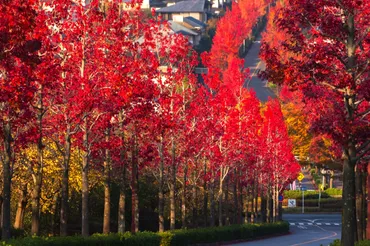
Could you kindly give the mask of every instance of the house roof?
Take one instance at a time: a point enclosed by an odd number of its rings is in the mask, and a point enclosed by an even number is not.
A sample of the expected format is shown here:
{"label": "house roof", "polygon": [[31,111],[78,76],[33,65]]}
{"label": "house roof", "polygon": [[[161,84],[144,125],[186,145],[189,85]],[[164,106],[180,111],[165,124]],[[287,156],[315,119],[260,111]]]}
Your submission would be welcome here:
{"label": "house roof", "polygon": [[156,12],[161,13],[175,13],[194,12],[204,12],[205,10],[205,1],[207,0],[188,0],[186,1],[182,1],[170,6],[162,8],[156,11]]}
{"label": "house roof", "polygon": [[200,21],[193,17],[189,16],[188,17],[184,17],[183,20],[183,21],[189,25],[194,28],[206,28],[207,25],[201,21]]}
{"label": "house roof", "polygon": [[173,31],[175,33],[180,33],[184,35],[192,36],[196,36],[199,34],[182,25],[173,21],[168,21],[170,27]]}

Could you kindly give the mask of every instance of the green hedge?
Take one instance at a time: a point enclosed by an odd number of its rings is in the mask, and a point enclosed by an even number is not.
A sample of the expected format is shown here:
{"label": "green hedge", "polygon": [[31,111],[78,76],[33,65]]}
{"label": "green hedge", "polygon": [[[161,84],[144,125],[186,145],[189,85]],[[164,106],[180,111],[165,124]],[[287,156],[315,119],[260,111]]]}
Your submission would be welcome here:
{"label": "green hedge", "polygon": [[[355,246],[370,246],[370,241],[368,240],[364,240],[366,241],[360,241],[356,243],[355,242]],[[340,240],[336,240],[332,242],[329,246],[341,246],[341,244]]]}
{"label": "green hedge", "polygon": [[215,227],[194,229],[182,230],[178,230],[167,232],[161,234],[162,238],[161,246],[182,246],[196,244],[204,244],[209,243],[224,242],[236,240],[248,240],[260,237],[269,235],[287,233],[289,230],[289,224],[286,222],[276,222],[278,223],[264,224],[251,224],[235,225],[220,227]]}
{"label": "green hedge", "polygon": [[329,188],[325,190],[325,194],[326,193],[330,196],[342,196],[342,189],[336,188]]}
{"label": "green hedge", "polygon": [[286,233],[289,231],[289,223],[285,222],[276,222],[278,223],[231,225],[231,226],[203,228],[183,230],[177,230],[160,233],[146,232],[139,232],[134,235],[130,233],[120,234],[111,234],[107,235],[99,234],[95,234],[90,237],[73,236],[65,237],[28,237],[17,239],[12,239],[6,242],[2,242],[0,245],[7,246],[88,246],[176,246],[196,244],[223,242],[238,240],[248,240],[264,236]]}
{"label": "green hedge", "polygon": [[[302,191],[296,190],[288,190],[284,191],[284,198],[289,199],[301,199],[302,197]],[[319,195],[319,192],[317,191],[304,191],[304,198],[307,199],[318,199]],[[321,192],[321,198],[327,198],[331,197],[324,191],[325,192]]]}
{"label": "green hedge", "polygon": [[150,232],[138,232],[137,234],[133,235],[129,233],[121,234],[111,234],[107,235],[99,234],[95,234],[90,237],[73,236],[63,237],[28,237],[20,239],[13,239],[6,242],[2,242],[1,246],[2,245],[7,246],[69,246],[156,246],[160,245],[161,239],[160,235]]}

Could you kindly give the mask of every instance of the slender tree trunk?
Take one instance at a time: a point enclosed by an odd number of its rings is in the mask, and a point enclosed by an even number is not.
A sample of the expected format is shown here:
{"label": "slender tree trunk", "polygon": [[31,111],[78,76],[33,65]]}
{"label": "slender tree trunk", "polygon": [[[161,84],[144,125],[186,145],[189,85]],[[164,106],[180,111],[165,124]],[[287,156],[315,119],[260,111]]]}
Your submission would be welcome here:
{"label": "slender tree trunk", "polygon": [[204,169],[203,178],[204,176],[203,185],[203,191],[204,189],[203,198],[203,208],[204,222],[204,226],[207,227],[208,223],[208,198],[207,185],[206,178],[207,170],[206,159],[204,159]]}
{"label": "slender tree trunk", "polygon": [[255,218],[257,221],[258,217],[258,189],[259,183],[258,185],[258,180],[259,179],[255,178],[255,183],[254,187],[255,191],[254,192],[254,203],[255,201],[254,210]]}
{"label": "slender tree trunk", "polygon": [[170,188],[170,230],[174,230],[175,228],[175,220],[176,212],[175,214],[176,204],[175,198],[176,182],[176,172],[175,147],[174,137],[172,137],[171,142],[171,165],[170,170],[171,168]]}
{"label": "slender tree trunk", "polygon": [[[343,246],[352,246],[357,240],[357,229],[355,205],[355,176],[356,154],[356,143],[351,134],[350,134],[346,142],[343,147],[343,160],[343,191],[342,198],[343,202],[342,225],[342,231],[341,242]],[[355,18],[354,13],[349,13],[346,20],[347,31],[348,35],[346,42],[346,48],[348,57],[346,66],[347,70],[351,75],[354,82],[352,88],[346,88],[344,98],[344,102],[346,113],[346,122],[350,123],[354,121],[354,115],[356,112],[356,96],[352,91],[356,85],[356,75],[355,71],[357,66],[356,48],[355,31],[356,33],[355,22]]]}
{"label": "slender tree trunk", "polygon": [[186,194],[187,184],[186,186],[187,181],[187,177],[188,165],[185,165],[183,180],[183,188],[181,209],[182,221],[182,227],[183,229],[187,228],[186,219]]}
{"label": "slender tree trunk", "polygon": [[347,154],[345,152],[345,157],[343,167],[343,193],[342,197],[343,203],[343,212],[342,217],[343,215],[342,230],[342,237],[341,241],[343,246],[352,246],[356,240],[357,236],[355,205],[355,164],[351,162],[351,154],[349,154],[350,150],[346,150]]}
{"label": "slender tree trunk", "polygon": [[363,207],[362,207],[365,194],[364,193],[362,189],[363,187],[363,183],[362,185],[363,180],[362,175],[363,177],[363,171],[357,165],[356,170],[355,186],[356,192],[356,196],[355,194],[356,200],[356,214],[357,230],[357,234],[358,240],[363,240],[365,232],[364,233],[365,228],[363,226],[364,222],[363,222],[366,218],[364,213],[363,212]]}
{"label": "slender tree trunk", "polygon": [[[198,217],[197,208],[198,210],[197,205],[197,188],[195,180],[194,181],[194,183],[192,189],[193,189],[192,194],[193,192],[193,201],[192,216],[193,228],[196,228],[198,225]],[[195,177],[193,178],[195,179]]]}
{"label": "slender tree trunk", "polygon": [[215,226],[215,207],[214,186],[214,182],[213,180],[209,186],[210,203],[210,225],[211,227]]}
{"label": "slender tree trunk", "polygon": [[266,223],[267,221],[267,200],[265,196],[261,196],[261,215],[262,223]]}
{"label": "slender tree trunk", "polygon": [[367,182],[366,188],[367,196],[367,206],[366,213],[367,217],[366,230],[366,239],[369,240],[370,240],[370,203],[369,205],[370,197],[370,161],[367,165],[367,178],[366,176]]}
{"label": "slender tree trunk", "polygon": [[138,197],[138,156],[136,130],[135,128],[133,144],[132,157],[131,187],[132,193],[132,212],[131,229],[131,233],[137,233],[139,229],[139,218]]}
{"label": "slender tree trunk", "polygon": [[219,201],[219,205],[218,209],[219,215],[218,221],[219,219],[219,225],[220,227],[223,226],[223,195],[223,181],[222,176],[223,172],[222,171],[222,167],[221,167],[219,183]]}
{"label": "slender tree trunk", "polygon": [[68,124],[65,139],[64,151],[63,166],[63,173],[61,187],[61,198],[60,219],[60,236],[67,236],[68,222],[68,211],[69,207],[68,203],[69,193],[69,170],[70,156],[71,144],[70,131],[70,127]]}
{"label": "slender tree trunk", "polygon": [[11,145],[12,141],[11,130],[11,126],[9,122],[3,123],[3,135],[4,143],[3,141],[4,153],[4,158],[2,162],[3,166],[3,192],[2,217],[2,240],[8,240],[10,237],[10,219],[11,221],[10,212],[11,187],[11,175],[12,177],[11,168],[11,162],[12,152]]}
{"label": "slender tree trunk", "polygon": [[120,176],[121,174],[120,181],[120,193],[119,197],[118,214],[118,233],[124,233],[126,229],[125,211],[126,203],[126,165],[127,161],[126,152],[127,154],[123,121],[124,123],[123,114],[121,110],[119,113],[119,123],[120,127],[119,132],[120,130],[121,144],[121,148],[120,155],[121,165]]}
{"label": "slender tree trunk", "polygon": [[51,222],[52,234],[54,237],[56,234],[57,229],[56,226],[56,217],[58,210],[57,212],[59,196],[59,192],[56,192],[54,195],[52,200],[53,202],[51,210],[53,213],[51,218]]}
{"label": "slender tree trunk", "polygon": [[[110,206],[111,200],[110,196],[111,194],[110,189],[111,177],[111,160],[109,148],[105,150],[104,172],[104,208],[103,229],[103,233],[105,234],[109,234],[110,232]],[[106,142],[109,143],[110,137],[110,129],[106,129]]]}
{"label": "slender tree trunk", "polygon": [[225,212],[224,211],[225,219],[224,221],[223,219],[223,224],[225,225],[229,225],[230,223],[229,202],[228,204],[229,198],[229,180],[228,176],[225,180],[225,189],[223,193],[224,193],[224,199],[225,203],[223,203],[223,208]]}
{"label": "slender tree trunk", "polygon": [[163,145],[164,147],[163,138],[163,133],[161,133],[160,143],[159,150],[160,159],[159,176],[159,182],[158,201],[158,206],[159,226],[159,232],[163,232],[164,230],[164,190],[163,192],[164,186],[164,155],[163,150],[164,152]]}
{"label": "slender tree trunk", "polygon": [[246,185],[245,190],[245,196],[243,197],[244,201],[243,212],[244,210],[244,223],[247,224],[248,222],[248,201],[249,203],[248,198],[248,189]]}
{"label": "slender tree trunk", "polygon": [[33,170],[33,186],[31,196],[32,194],[32,200],[31,204],[32,210],[31,233],[33,235],[39,235],[40,225],[40,201],[42,184],[43,174],[43,148],[44,150],[43,141],[43,118],[44,112],[42,91],[43,89],[41,85],[40,86],[37,93],[39,97],[38,99],[37,108],[38,111],[37,116],[38,134],[39,134],[38,138],[37,147],[37,164],[36,171]]}
{"label": "slender tree trunk", "polygon": [[20,197],[17,208],[15,220],[14,224],[14,228],[17,229],[23,229],[24,223],[24,219],[25,211],[27,203],[27,184],[25,184],[22,187],[21,191],[20,189]]}
{"label": "slender tree trunk", "polygon": [[233,185],[234,201],[234,214],[233,223],[236,224],[238,223],[238,212],[239,208],[238,203],[238,190],[237,179],[238,179],[237,175],[237,171],[235,169],[234,172],[234,180]]}
{"label": "slender tree trunk", "polygon": [[363,226],[363,236],[362,240],[366,240],[367,239],[366,236],[367,232],[366,227],[367,221],[369,217],[367,215],[367,192],[366,194],[367,186],[367,169],[366,164],[363,169],[363,173],[362,178],[363,179],[362,184],[363,198],[365,198],[361,201],[363,201],[362,206],[362,213],[364,217],[362,221],[363,223],[362,228]]}
{"label": "slender tree trunk", "polygon": [[255,221],[255,215],[254,210],[255,212],[254,204],[255,206],[254,199],[255,195],[254,193],[255,191],[254,184],[255,186],[254,182],[251,186],[250,196],[251,208],[250,215],[251,213],[251,223],[254,223]]}
{"label": "slender tree trunk", "polygon": [[243,190],[240,182],[241,172],[238,177],[238,184],[237,182],[238,186],[237,188],[238,198],[238,205],[239,203],[238,210],[238,215],[237,222],[238,224],[242,224],[242,217],[243,201]]}
{"label": "slender tree trunk", "polygon": [[89,196],[88,198],[89,192],[89,181],[88,177],[89,165],[90,150],[89,145],[88,122],[88,121],[87,117],[85,114],[84,121],[84,126],[85,130],[83,136],[83,145],[85,149],[83,154],[82,167],[82,236],[86,237],[89,236],[89,205],[88,207],[89,201]]}

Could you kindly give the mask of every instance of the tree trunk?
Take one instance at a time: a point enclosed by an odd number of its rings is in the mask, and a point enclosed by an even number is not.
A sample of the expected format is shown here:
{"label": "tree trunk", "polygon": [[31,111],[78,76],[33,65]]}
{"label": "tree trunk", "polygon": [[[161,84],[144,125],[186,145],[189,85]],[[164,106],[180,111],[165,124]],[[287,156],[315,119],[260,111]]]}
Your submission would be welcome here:
{"label": "tree trunk", "polygon": [[214,190],[214,182],[213,180],[209,186],[210,203],[210,225],[211,227],[215,226],[215,207]]}
{"label": "tree trunk", "polygon": [[219,195],[218,193],[219,197],[219,205],[218,209],[219,215],[218,221],[219,219],[219,225],[217,226],[223,226],[223,206],[222,208],[223,202],[223,185],[222,172],[223,174],[222,170],[222,166],[221,168],[220,174],[219,187]]}
{"label": "tree trunk", "polygon": [[233,224],[237,224],[238,218],[238,212],[239,208],[238,203],[238,194],[237,179],[238,179],[237,175],[237,171],[235,169],[234,174],[233,190],[234,196],[234,213]]}
{"label": "tree trunk", "polygon": [[206,178],[207,170],[206,159],[204,159],[204,171],[203,178],[204,176],[203,185],[203,191],[204,189],[203,198],[203,208],[204,222],[204,226],[207,227],[208,223],[208,198],[207,185]]}
{"label": "tree trunk", "polygon": [[70,127],[68,124],[67,129],[67,131],[65,137],[64,153],[63,164],[63,173],[61,187],[61,198],[60,219],[60,236],[67,236],[68,222],[68,210],[69,186],[69,170],[70,156],[71,144],[70,131]]}
{"label": "tree trunk", "polygon": [[[104,172],[104,210],[103,229],[103,233],[105,234],[109,234],[110,232],[110,206],[111,204],[110,191],[111,165],[111,160],[109,148],[105,150]],[[110,137],[110,129],[106,129],[106,142],[109,143]]]}
{"label": "tree trunk", "polygon": [[254,204],[255,206],[254,199],[254,195],[255,197],[254,192],[255,192],[254,185],[255,185],[254,182],[251,186],[250,196],[251,208],[250,215],[251,213],[250,217],[251,215],[251,223],[254,223],[255,221],[255,217],[254,210],[255,212]]}
{"label": "tree trunk", "polygon": [[27,184],[24,184],[22,187],[21,191],[20,189],[20,197],[17,208],[15,220],[14,224],[14,228],[17,229],[23,229],[24,223],[24,216],[27,203]]}
{"label": "tree trunk", "polygon": [[197,205],[197,188],[195,180],[193,186],[193,192],[192,190],[193,196],[193,201],[192,216],[193,228],[196,228],[198,225],[198,219],[197,208],[198,210]]}
{"label": "tree trunk", "polygon": [[256,177],[255,181],[254,190],[255,188],[254,193],[254,199],[255,205],[254,204],[254,209],[253,213],[254,211],[255,220],[259,219],[258,218],[258,189],[259,183],[258,185],[258,180]]}
{"label": "tree trunk", "polygon": [[132,200],[132,210],[131,229],[131,233],[135,234],[136,233],[138,232],[139,228],[139,217],[138,196],[138,156],[137,143],[136,134],[136,130],[135,128],[133,144],[132,157],[132,165],[131,180]]}
{"label": "tree trunk", "polygon": [[262,219],[261,217],[262,221],[260,222],[265,223],[267,222],[267,200],[265,196],[262,196],[261,199],[261,213]]}
{"label": "tree trunk", "polygon": [[12,140],[11,131],[11,126],[9,122],[3,123],[3,140],[4,138],[3,145],[4,149],[3,154],[4,154],[4,158],[2,162],[3,166],[3,194],[2,219],[2,240],[8,240],[10,237],[10,223],[11,218],[10,213],[11,186],[11,175],[12,177],[11,168],[11,161],[12,153],[11,144]]}
{"label": "tree trunk", "polygon": [[187,177],[188,165],[185,165],[183,180],[183,189],[181,207],[182,223],[182,227],[183,229],[187,228],[186,219],[186,191],[187,187],[186,185],[187,181]]}
{"label": "tree trunk", "polygon": [[238,207],[238,215],[237,222],[238,224],[242,224],[242,217],[243,201],[243,192],[242,187],[240,182],[241,172],[238,177],[238,181],[237,185],[238,201],[239,206]]}
{"label": "tree trunk", "polygon": [[120,159],[121,163],[121,169],[120,173],[121,177],[120,182],[120,193],[119,197],[118,214],[118,233],[124,233],[126,229],[125,211],[126,203],[126,166],[127,160],[126,153],[127,153],[126,149],[126,145],[123,121],[124,123],[123,114],[121,110],[119,113],[119,119],[121,143]]}
{"label": "tree trunk", "polygon": [[366,213],[367,217],[366,230],[366,239],[369,240],[370,240],[370,203],[369,205],[370,199],[370,161],[367,165],[367,184],[366,188],[367,196],[367,208]]}
{"label": "tree trunk", "polygon": [[351,154],[349,154],[348,148],[345,152],[345,157],[343,165],[343,193],[342,197],[343,203],[342,226],[342,234],[341,241],[343,246],[353,246],[354,242],[356,241],[357,235],[355,207],[355,164],[351,162]]}
{"label": "tree trunk", "polygon": [[222,199],[226,202],[223,204],[223,208],[225,212],[224,214],[225,216],[225,220],[223,220],[223,224],[226,225],[230,225],[230,221],[229,204],[228,205],[229,197],[229,179],[228,176],[225,180],[225,189],[223,193],[224,193],[224,199]]}
{"label": "tree trunk", "polygon": [[52,234],[54,236],[56,235],[57,227],[56,229],[56,225],[55,221],[56,223],[57,208],[59,197],[59,192],[56,192],[53,197],[53,202],[51,210],[53,213],[51,218],[51,222]]}
{"label": "tree trunk", "polygon": [[37,162],[36,171],[33,170],[33,177],[32,200],[31,204],[32,206],[32,212],[31,231],[31,235],[39,235],[40,225],[40,203],[42,183],[43,173],[43,148],[44,150],[43,141],[43,118],[44,112],[42,91],[43,89],[41,85],[40,86],[37,93],[39,97],[38,99],[37,108],[38,113],[37,114],[38,135],[37,148]]}
{"label": "tree trunk", "polygon": [[159,152],[160,158],[159,177],[159,182],[158,201],[158,206],[159,226],[159,232],[163,232],[164,230],[164,190],[163,192],[164,186],[164,155],[163,150],[164,152],[163,145],[164,147],[163,138],[163,132],[161,135],[160,141]]}
{"label": "tree trunk", "polygon": [[355,183],[356,195],[355,193],[356,201],[356,214],[357,230],[357,234],[358,240],[363,240],[364,238],[364,232],[365,228],[363,226],[364,222],[363,222],[366,218],[364,213],[363,215],[363,207],[362,207],[365,194],[364,193],[362,189],[363,188],[362,181],[363,172],[359,166],[356,167],[355,179]]}
{"label": "tree trunk", "polygon": [[89,147],[89,143],[88,124],[87,116],[85,114],[84,122],[84,126],[85,130],[83,136],[83,144],[85,151],[84,149],[82,164],[82,226],[82,236],[86,237],[89,236],[89,206],[88,208],[89,200],[89,182],[88,178],[89,164],[90,151]]}
{"label": "tree trunk", "polygon": [[175,199],[176,179],[176,172],[175,147],[174,137],[172,137],[171,142],[171,165],[170,169],[171,173],[170,184],[170,230],[174,230],[175,228],[175,219],[176,214],[175,211],[176,203]]}

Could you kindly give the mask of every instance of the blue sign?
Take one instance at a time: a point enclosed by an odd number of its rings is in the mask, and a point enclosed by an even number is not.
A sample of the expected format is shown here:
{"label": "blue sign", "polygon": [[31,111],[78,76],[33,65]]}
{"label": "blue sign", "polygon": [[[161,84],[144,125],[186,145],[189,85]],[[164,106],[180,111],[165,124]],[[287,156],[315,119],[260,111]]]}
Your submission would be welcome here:
{"label": "blue sign", "polygon": [[307,191],[307,187],[303,186],[301,187],[301,191]]}
{"label": "blue sign", "polygon": [[281,202],[283,201],[284,197],[281,193],[278,198],[278,201]]}

